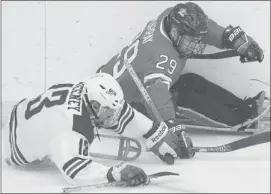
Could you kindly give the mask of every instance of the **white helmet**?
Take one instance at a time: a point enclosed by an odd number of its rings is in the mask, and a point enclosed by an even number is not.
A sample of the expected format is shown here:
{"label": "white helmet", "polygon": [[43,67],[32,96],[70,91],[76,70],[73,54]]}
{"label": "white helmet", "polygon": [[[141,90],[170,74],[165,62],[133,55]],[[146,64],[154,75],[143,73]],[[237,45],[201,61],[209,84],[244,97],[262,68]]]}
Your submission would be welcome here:
{"label": "white helmet", "polygon": [[117,81],[111,75],[104,73],[97,73],[89,78],[86,82],[85,87],[85,91],[84,100],[90,113],[92,119],[97,127],[102,127],[107,128],[117,124],[117,120],[118,120],[121,113],[124,103],[124,96],[123,91],[121,87]]}

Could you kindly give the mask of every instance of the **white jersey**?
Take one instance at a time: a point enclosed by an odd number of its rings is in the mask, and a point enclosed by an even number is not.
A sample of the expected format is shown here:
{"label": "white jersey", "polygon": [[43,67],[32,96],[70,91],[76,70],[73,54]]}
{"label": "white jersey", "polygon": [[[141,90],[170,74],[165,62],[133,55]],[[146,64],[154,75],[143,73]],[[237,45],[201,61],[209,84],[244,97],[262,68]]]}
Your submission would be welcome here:
{"label": "white jersey", "polygon": [[[4,155],[7,162],[12,165],[23,165],[37,160],[41,160],[45,157],[50,156],[53,161],[57,166],[67,181],[72,184],[84,184],[96,180],[105,181],[108,168],[100,164],[93,161],[89,154],[89,149],[95,137],[95,129],[91,122],[90,118],[82,98],[83,89],[85,86],[85,81],[80,81],[82,82],[57,84],[52,86],[44,93],[32,99],[24,99],[15,105],[11,114],[9,127],[5,131],[3,136],[4,150]],[[109,129],[119,134],[134,138],[139,137],[146,133],[152,127],[152,121],[134,109],[127,103],[125,103],[117,124]]]}

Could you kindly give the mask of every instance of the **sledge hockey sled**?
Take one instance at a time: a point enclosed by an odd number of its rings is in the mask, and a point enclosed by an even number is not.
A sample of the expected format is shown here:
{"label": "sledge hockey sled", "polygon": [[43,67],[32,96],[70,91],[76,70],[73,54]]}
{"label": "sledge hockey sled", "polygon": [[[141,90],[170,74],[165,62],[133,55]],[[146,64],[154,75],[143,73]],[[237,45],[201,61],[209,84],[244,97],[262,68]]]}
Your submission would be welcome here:
{"label": "sledge hockey sled", "polygon": [[[192,112],[187,109],[179,107],[177,107],[176,117],[178,121],[183,124],[183,126],[186,130],[197,129],[207,130],[214,131],[237,132],[254,133],[262,132],[263,131],[270,130],[270,98],[266,97],[265,98],[265,99],[262,111],[258,116],[252,119],[250,119],[240,124],[233,126],[229,126],[214,122],[203,115],[199,116],[198,114]],[[254,122],[259,122],[259,128],[251,128],[252,124],[256,123]]]}
{"label": "sledge hockey sled", "polygon": [[89,155],[94,158],[106,159],[110,160],[127,161],[132,161],[136,159],[140,156],[142,149],[142,147],[139,141],[135,139],[119,135],[115,135],[99,134],[99,136],[103,139],[101,140],[112,139],[110,140],[114,139],[118,141],[118,149],[117,154],[110,154],[93,152],[89,152]]}

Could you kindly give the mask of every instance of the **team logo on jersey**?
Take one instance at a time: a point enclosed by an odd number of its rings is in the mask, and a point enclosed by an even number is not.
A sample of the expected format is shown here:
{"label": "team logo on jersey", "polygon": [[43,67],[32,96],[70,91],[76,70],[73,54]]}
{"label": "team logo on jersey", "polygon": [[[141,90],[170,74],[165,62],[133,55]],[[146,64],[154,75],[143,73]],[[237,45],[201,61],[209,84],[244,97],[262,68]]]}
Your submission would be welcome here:
{"label": "team logo on jersey", "polygon": [[68,108],[66,109],[73,111],[73,113],[77,115],[81,115],[82,100],[82,96],[83,90],[85,85],[84,82],[79,82],[79,83],[75,85],[71,91],[70,95],[69,96],[67,104],[68,104]]}

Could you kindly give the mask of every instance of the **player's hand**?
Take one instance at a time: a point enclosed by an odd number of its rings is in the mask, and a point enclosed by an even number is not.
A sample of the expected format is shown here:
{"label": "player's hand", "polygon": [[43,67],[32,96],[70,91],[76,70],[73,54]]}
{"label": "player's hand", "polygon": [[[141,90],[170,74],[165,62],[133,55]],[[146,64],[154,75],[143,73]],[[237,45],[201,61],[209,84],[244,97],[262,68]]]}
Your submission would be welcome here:
{"label": "player's hand", "polygon": [[166,122],[168,126],[170,131],[174,132],[177,136],[179,141],[179,153],[178,157],[181,158],[190,158],[194,157],[195,153],[192,148],[193,146],[192,140],[191,139],[188,134],[184,129],[184,127],[179,123],[175,121],[177,120],[171,119],[170,119],[166,121]]}
{"label": "player's hand", "polygon": [[110,168],[107,174],[107,178],[109,182],[118,181],[125,181],[127,184],[127,186],[132,186],[145,185],[149,184],[150,180],[149,178],[143,170],[143,169],[140,168],[135,166],[129,165],[122,161],[118,164]]}
{"label": "player's hand", "polygon": [[146,134],[142,136],[146,139],[145,144],[146,148],[151,151],[156,155],[163,161],[168,164],[173,164],[174,162],[174,158],[176,158],[181,155],[179,147],[179,140],[178,136],[174,133],[170,131],[166,123],[162,122],[159,126],[153,125],[152,129]]}
{"label": "player's hand", "polygon": [[263,51],[255,41],[250,37],[238,26],[236,27],[228,26],[225,30],[222,38],[224,46],[228,49],[233,49],[235,50],[241,55],[240,60],[242,62],[251,62],[255,61],[262,62],[264,58],[264,56]]}

